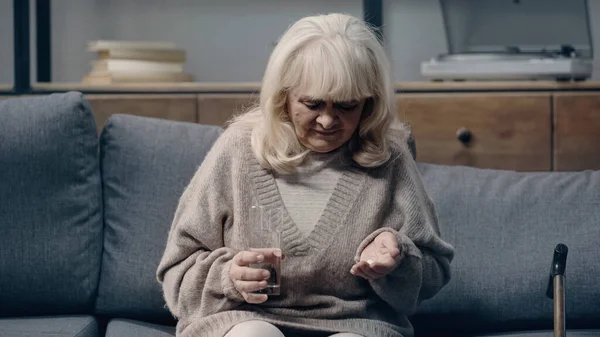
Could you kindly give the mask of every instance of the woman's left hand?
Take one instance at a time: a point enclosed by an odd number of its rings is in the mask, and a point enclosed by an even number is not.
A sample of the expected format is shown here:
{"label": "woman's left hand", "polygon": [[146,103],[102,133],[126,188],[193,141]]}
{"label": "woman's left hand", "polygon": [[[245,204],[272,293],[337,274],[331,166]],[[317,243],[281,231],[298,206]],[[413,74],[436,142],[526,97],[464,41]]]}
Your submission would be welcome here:
{"label": "woman's left hand", "polygon": [[396,268],[400,253],[396,236],[390,232],[382,232],[362,251],[359,262],[353,265],[351,269],[352,274],[368,280],[375,280],[384,277]]}

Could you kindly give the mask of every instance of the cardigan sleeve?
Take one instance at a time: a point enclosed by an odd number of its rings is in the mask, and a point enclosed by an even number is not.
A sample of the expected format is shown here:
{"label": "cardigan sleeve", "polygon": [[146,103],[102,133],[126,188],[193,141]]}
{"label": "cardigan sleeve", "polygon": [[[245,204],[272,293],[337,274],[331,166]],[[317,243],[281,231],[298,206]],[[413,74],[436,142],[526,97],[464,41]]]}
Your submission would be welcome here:
{"label": "cardigan sleeve", "polygon": [[224,246],[223,230],[232,220],[232,187],[229,175],[232,171],[230,149],[234,147],[226,132],[217,140],[181,196],[167,239],[166,247],[156,273],[158,282],[161,284],[164,298],[168,308],[175,317],[182,320],[197,316],[204,316],[232,309],[243,303],[244,299],[234,286],[229,276],[229,270],[235,251]]}
{"label": "cardigan sleeve", "polygon": [[415,312],[420,302],[437,294],[449,281],[451,277],[450,264],[454,256],[454,248],[441,239],[438,224],[438,220],[433,203],[426,193],[419,174],[413,159],[405,153],[399,160],[403,163],[397,171],[398,181],[394,198],[395,212],[400,213],[394,216],[403,220],[396,228],[381,228],[369,235],[359,246],[355,259],[358,263],[362,250],[382,232],[389,231],[396,235],[400,252],[399,262],[395,270],[381,279],[369,281],[375,293],[397,311],[410,315]]}

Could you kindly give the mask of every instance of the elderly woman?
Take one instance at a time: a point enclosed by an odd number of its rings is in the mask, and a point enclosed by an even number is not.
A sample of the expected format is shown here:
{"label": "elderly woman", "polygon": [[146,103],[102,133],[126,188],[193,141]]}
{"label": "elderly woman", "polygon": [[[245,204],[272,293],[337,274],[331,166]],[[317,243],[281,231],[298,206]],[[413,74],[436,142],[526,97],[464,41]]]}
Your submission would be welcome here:
{"label": "elderly woman", "polygon": [[[169,234],[165,252],[157,272],[168,307],[178,320],[177,336],[239,337],[324,336],[406,337],[414,334],[407,315],[414,313],[420,302],[435,295],[449,281],[453,247],[440,238],[435,210],[423,187],[415,164],[407,145],[408,132],[395,119],[395,101],[390,68],[383,48],[373,32],[359,19],[340,14],[306,17],[292,25],[280,39],[269,60],[261,89],[260,106],[234,119],[214,145],[182,196]],[[282,209],[281,246],[284,255],[280,270],[281,294],[275,297],[255,292],[268,286],[269,271],[249,266],[254,263],[271,261],[279,255],[277,250],[257,252],[249,250],[247,240],[254,229],[249,212],[253,203]]]}

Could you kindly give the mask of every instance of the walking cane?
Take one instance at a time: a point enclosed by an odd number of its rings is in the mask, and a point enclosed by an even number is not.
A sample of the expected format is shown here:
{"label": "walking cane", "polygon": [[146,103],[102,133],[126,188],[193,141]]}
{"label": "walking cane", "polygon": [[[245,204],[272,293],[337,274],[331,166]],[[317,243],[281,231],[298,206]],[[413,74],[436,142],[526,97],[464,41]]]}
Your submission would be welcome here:
{"label": "walking cane", "polygon": [[565,276],[566,262],[568,250],[567,246],[563,244],[558,244],[555,248],[552,261],[548,284],[546,292],[546,296],[553,300],[554,306],[554,337],[566,337],[565,316]]}

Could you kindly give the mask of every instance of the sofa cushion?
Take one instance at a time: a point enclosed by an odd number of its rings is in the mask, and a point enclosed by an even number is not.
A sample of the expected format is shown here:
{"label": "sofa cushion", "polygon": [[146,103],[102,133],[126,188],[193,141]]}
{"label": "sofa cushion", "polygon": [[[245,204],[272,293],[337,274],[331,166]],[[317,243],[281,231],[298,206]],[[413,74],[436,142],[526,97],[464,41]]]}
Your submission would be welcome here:
{"label": "sofa cushion", "polygon": [[0,316],[11,316],[88,313],[93,306],[93,301],[97,288],[102,246],[101,187],[99,168],[97,130],[91,109],[80,93],[65,93],[40,97],[14,98],[0,102]]}
{"label": "sofa cushion", "polygon": [[99,337],[98,324],[95,318],[90,316],[68,316],[62,317],[58,316],[56,317],[17,318],[10,318],[0,319],[0,336],[15,337],[51,336],[52,337]]}
{"label": "sofa cushion", "polygon": [[[547,330],[545,331],[530,331],[514,332],[503,334],[502,333],[498,334],[478,335],[472,337],[553,337],[554,335],[552,330]],[[567,328],[566,335],[570,337],[596,337],[600,336],[600,330],[568,330]]]}
{"label": "sofa cushion", "polygon": [[164,323],[173,319],[166,309],[160,286],[156,280],[156,270],[164,249],[173,217],[180,197],[205,155],[221,132],[219,127],[125,115],[113,115],[104,126],[101,137],[101,166],[103,183],[105,234],[104,249],[98,299],[96,307],[98,313],[127,318],[142,318]]}
{"label": "sofa cushion", "polygon": [[147,323],[139,321],[116,319],[110,321],[108,325],[105,337],[171,337],[175,336],[175,326],[165,326]]}
{"label": "sofa cushion", "polygon": [[[413,319],[416,331],[424,332],[433,330],[447,334],[453,331],[471,331],[490,332],[529,329],[552,329],[553,317],[553,301],[545,296],[553,252],[557,243],[565,243],[569,249],[566,272],[567,276],[567,328],[600,328],[600,288],[598,284],[600,275],[600,171],[531,173],[419,164],[425,187],[436,206],[442,236],[456,248],[456,254],[452,266],[452,281],[437,296],[422,303],[417,315]],[[431,323],[435,316],[435,325]]]}

